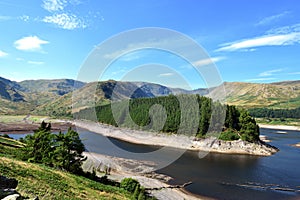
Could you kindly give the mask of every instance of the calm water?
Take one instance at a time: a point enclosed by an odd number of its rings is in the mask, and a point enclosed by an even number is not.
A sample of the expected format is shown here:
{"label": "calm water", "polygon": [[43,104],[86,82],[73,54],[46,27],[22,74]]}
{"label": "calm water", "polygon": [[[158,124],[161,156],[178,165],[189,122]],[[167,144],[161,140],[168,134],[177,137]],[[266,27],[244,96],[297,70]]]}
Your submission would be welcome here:
{"label": "calm water", "polygon": [[[176,184],[192,181],[194,183],[185,188],[190,192],[211,197],[218,199],[276,199],[300,199],[300,148],[296,148],[289,145],[300,142],[300,131],[285,131],[286,133],[277,130],[267,129],[261,129],[261,134],[266,135],[268,139],[272,140],[271,144],[279,148],[281,151],[270,157],[262,157],[242,155],[231,155],[212,153],[201,159],[198,158],[198,152],[186,152],[177,160],[168,166],[157,171],[175,178],[169,183]],[[148,153],[146,158],[144,153],[156,151],[159,147],[132,144],[114,139],[108,139],[98,134],[83,130],[80,130],[82,139],[89,151],[98,153],[127,158],[133,158],[132,155],[134,154],[134,159],[151,160],[162,163],[178,153],[178,149],[169,148],[162,152],[158,158],[155,154]],[[276,188],[286,188],[292,191],[284,191],[276,190]],[[14,137],[19,137],[23,135],[10,135]],[[119,149],[113,147],[117,145]],[[137,153],[127,153],[128,151]],[[111,141],[116,145],[112,145]]]}

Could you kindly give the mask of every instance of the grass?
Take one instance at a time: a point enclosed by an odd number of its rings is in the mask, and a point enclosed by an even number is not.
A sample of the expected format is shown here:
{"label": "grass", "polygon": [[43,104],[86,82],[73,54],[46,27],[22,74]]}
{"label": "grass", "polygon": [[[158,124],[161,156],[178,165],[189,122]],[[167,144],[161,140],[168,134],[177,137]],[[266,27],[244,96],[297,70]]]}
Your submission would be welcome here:
{"label": "grass", "polygon": [[296,126],[300,126],[300,119],[286,118],[283,120],[279,118],[256,118],[256,122],[262,124],[275,125],[279,125]]}
{"label": "grass", "polygon": [[[0,115],[0,123],[16,123],[23,122],[27,115]],[[30,115],[30,116],[28,119],[27,117],[27,121],[35,123],[41,123],[43,120],[55,122],[56,119],[52,117],[39,115]]]}
{"label": "grass", "polygon": [[[80,199],[123,199],[130,199],[132,194],[118,187],[107,185],[79,176],[58,170],[39,164],[35,164],[21,161],[17,159],[18,155],[21,152],[16,148],[5,144],[5,142],[12,144],[11,140],[1,137],[0,141],[3,141],[0,145],[0,174],[7,177],[17,179],[19,182],[17,190],[23,196],[32,198],[37,196],[41,199],[56,199],[60,200],[69,199],[75,200]],[[15,144],[20,144],[16,140]]]}
{"label": "grass", "polygon": [[[0,123],[12,123],[19,122],[23,121],[24,117],[25,119],[27,115],[0,115]],[[33,122],[40,122],[44,119],[50,117],[44,116],[32,115],[26,120]]]}
{"label": "grass", "polygon": [[7,146],[16,147],[16,148],[21,147],[25,146],[24,145],[24,144],[18,141],[14,140],[13,139],[4,137],[1,135],[0,138],[0,144]]}

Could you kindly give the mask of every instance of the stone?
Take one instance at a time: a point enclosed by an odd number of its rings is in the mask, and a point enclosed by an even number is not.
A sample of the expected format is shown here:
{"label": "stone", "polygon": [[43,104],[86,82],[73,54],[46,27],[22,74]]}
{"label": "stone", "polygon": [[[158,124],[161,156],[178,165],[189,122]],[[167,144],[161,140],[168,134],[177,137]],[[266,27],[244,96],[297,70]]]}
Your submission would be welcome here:
{"label": "stone", "polygon": [[17,199],[21,196],[18,194],[14,194],[7,196],[1,200],[19,200]]}
{"label": "stone", "polygon": [[0,189],[15,189],[17,187],[18,183],[18,181],[16,179],[12,178],[8,178],[4,176],[0,176]]}

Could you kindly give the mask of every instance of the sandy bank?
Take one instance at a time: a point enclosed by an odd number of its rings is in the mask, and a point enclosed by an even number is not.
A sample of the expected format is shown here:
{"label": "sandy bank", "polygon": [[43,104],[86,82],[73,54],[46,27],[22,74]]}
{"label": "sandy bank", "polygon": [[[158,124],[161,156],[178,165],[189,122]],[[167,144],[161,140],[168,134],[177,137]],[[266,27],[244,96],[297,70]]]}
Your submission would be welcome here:
{"label": "sandy bank", "polygon": [[272,129],[287,130],[293,130],[300,131],[300,127],[296,126],[279,125],[273,125],[263,124],[259,124],[259,127],[262,128]]}
{"label": "sandy bank", "polygon": [[[83,154],[85,154],[88,158],[83,165],[83,169],[87,171],[92,171],[94,167],[98,172],[100,171],[104,172],[107,167],[111,168],[110,175],[108,175],[108,178],[119,182],[126,177],[130,177],[135,179],[139,181],[142,186],[145,187],[147,192],[154,196],[158,199],[163,200],[187,200],[185,199],[193,200],[197,200],[202,199],[207,200],[212,198],[206,197],[192,194],[183,189],[175,188],[168,188],[171,186],[166,183],[171,177],[159,174],[153,173],[146,173],[151,170],[153,164],[146,161],[142,161],[108,156],[89,152]],[[129,164],[131,167],[127,168]],[[99,173],[98,175],[104,175]]]}
{"label": "sandy bank", "polygon": [[210,138],[198,140],[194,140],[194,138],[182,135],[178,135],[174,134],[171,135],[155,133],[143,131],[125,129],[97,123],[88,121],[74,121],[72,122],[75,126],[86,129],[93,132],[101,134],[105,136],[114,138],[133,143],[149,145],[166,146],[183,149],[200,151],[211,152],[225,153],[234,154],[246,154],[264,156],[268,156],[276,153],[278,149],[267,144],[263,142],[254,143],[250,143],[245,141],[240,140],[232,141],[225,141],[219,140],[215,138]]}

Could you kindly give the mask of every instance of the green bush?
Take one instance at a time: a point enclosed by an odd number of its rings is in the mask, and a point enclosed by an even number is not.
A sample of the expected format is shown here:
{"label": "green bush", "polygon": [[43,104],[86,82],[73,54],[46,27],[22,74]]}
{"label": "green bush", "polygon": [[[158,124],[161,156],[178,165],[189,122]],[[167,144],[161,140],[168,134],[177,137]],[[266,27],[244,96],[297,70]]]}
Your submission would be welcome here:
{"label": "green bush", "polygon": [[225,131],[220,134],[219,139],[227,141],[237,140],[240,139],[239,135],[235,132],[233,131],[235,130],[229,129]]}
{"label": "green bush", "polygon": [[125,178],[121,181],[120,186],[120,187],[132,193],[134,193],[134,192],[136,188],[136,187],[140,187],[140,185],[138,181],[134,179],[130,178]]}

